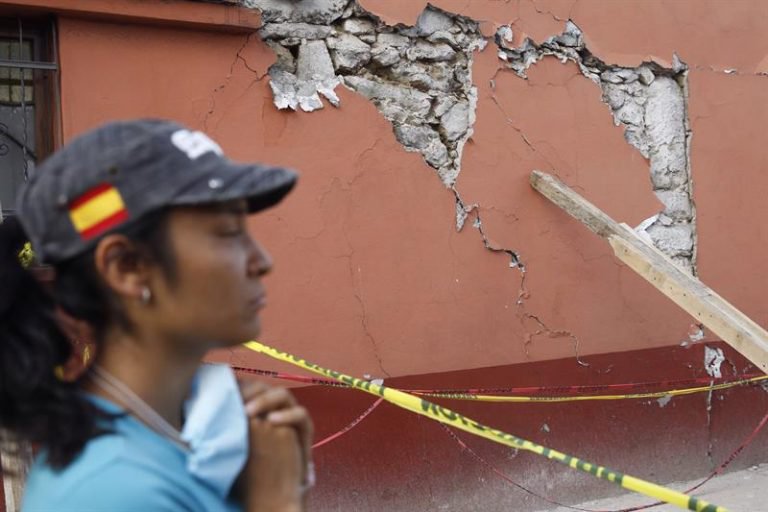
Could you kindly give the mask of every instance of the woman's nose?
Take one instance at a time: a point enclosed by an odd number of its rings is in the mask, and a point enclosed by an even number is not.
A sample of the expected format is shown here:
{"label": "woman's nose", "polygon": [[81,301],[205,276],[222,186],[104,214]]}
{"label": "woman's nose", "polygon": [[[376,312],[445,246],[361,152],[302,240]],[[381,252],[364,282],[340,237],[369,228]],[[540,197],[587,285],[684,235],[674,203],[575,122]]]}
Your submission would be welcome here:
{"label": "woman's nose", "polygon": [[261,244],[251,237],[251,249],[249,257],[248,268],[249,275],[261,277],[269,273],[273,266],[273,260],[269,253],[265,250]]}

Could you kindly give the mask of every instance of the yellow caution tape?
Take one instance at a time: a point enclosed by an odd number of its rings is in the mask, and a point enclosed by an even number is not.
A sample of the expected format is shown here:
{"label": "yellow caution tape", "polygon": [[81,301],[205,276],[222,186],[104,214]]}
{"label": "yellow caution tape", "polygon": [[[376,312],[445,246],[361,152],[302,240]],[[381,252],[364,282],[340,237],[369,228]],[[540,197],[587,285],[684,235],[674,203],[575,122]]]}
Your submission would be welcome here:
{"label": "yellow caution tape", "polygon": [[468,393],[422,392],[414,392],[415,395],[437,398],[486,402],[500,402],[514,403],[537,402],[570,402],[577,401],[610,400],[656,398],[680,396],[704,392],[726,389],[742,385],[768,380],[768,374],[738,381],[691,388],[677,389],[655,392],[614,395],[585,395],[563,396],[527,396],[491,395]]}
{"label": "yellow caution tape", "polygon": [[397,406],[447,425],[509,447],[529,451],[591,474],[597,477],[620,485],[626,489],[654,498],[686,510],[698,512],[728,512],[727,509],[644,480],[620,473],[598,465],[594,464],[501,431],[486,426],[441,406],[402,391],[326,369],[293,355],[267,346],[255,341],[244,343],[247,348],[279,360],[336,380],[356,389],[378,396]]}

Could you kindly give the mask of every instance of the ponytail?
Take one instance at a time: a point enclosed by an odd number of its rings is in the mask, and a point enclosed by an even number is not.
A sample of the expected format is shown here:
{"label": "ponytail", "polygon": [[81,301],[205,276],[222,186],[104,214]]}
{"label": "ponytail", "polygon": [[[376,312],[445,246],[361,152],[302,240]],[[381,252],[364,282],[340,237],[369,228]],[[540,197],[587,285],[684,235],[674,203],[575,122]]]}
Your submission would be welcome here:
{"label": "ponytail", "polygon": [[19,256],[28,238],[17,218],[9,217],[0,226],[0,427],[16,439],[29,441],[42,447],[47,451],[47,463],[56,468],[64,467],[72,461],[90,439],[107,432],[101,420],[109,417],[85,397],[74,382],[65,382],[57,377],[55,369],[68,361],[72,353],[72,346],[55,318],[56,303],[52,297],[31,273],[21,263]]}

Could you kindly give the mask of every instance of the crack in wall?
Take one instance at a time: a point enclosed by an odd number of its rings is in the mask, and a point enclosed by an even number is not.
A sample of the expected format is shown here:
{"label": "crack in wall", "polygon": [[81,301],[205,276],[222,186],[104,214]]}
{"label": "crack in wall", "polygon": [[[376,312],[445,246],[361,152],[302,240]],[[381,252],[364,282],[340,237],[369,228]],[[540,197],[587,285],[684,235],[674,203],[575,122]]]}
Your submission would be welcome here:
{"label": "crack in wall", "polygon": [[580,28],[569,19],[562,34],[553,36],[539,45],[527,37],[519,47],[509,47],[513,37],[512,26],[501,26],[494,37],[499,59],[520,78],[527,79],[526,70],[547,56],[558,58],[562,62],[575,62],[583,76],[601,87],[603,101],[611,110],[616,126],[623,126],[625,140],[639,151],[649,162],[653,191],[664,207],[660,213],[641,223],[637,230],[681,267],[695,274],[696,248],[695,208],[691,191],[690,143],[691,135],[687,109],[688,91],[687,79],[688,67],[675,55],[672,68],[664,68],[655,62],[645,62],[634,68],[607,64],[591,53],[586,46]]}
{"label": "crack in wall", "polygon": [[707,439],[707,446],[706,455],[712,468],[716,467],[713,457],[713,448],[712,415],[713,406],[712,404],[714,380],[710,380],[710,388],[707,394],[706,401],[706,417]]}
{"label": "crack in wall", "polygon": [[[525,310],[525,300],[529,298],[530,294],[526,286],[527,269],[525,265],[516,251],[494,245],[485,233],[480,212],[480,207],[477,203],[465,204],[456,189],[452,188],[456,201],[456,231],[462,231],[470,215],[474,214],[473,228],[477,229],[481,237],[485,249],[493,252],[506,254],[510,259],[508,266],[520,270],[520,282],[515,303],[517,307],[517,315],[525,332],[525,336],[523,340],[523,348],[526,356],[530,356],[529,347],[534,337],[544,335],[551,339],[568,338],[573,342],[575,360],[580,366],[587,367],[592,366],[580,357],[580,340],[578,336],[565,329],[553,329],[548,326],[536,315]],[[537,325],[537,329],[531,333],[524,324],[527,319],[533,320]],[[602,373],[598,368],[597,372]]]}
{"label": "crack in wall", "polygon": [[471,226],[478,231],[485,249],[491,252],[506,254],[509,258],[508,268],[513,269],[518,269],[520,276],[520,283],[515,303],[518,306],[522,306],[524,302],[530,295],[526,287],[526,281],[527,271],[525,265],[517,251],[503,247],[499,247],[492,243],[486,233],[484,227],[480,213],[480,207],[478,203],[465,204],[458,191],[455,187],[451,187],[456,203],[456,231],[461,232],[470,215],[474,213],[474,220]]}
{"label": "crack in wall", "polygon": [[[545,154],[539,151],[537,147],[533,144],[520,127],[516,125],[511,117],[503,107],[499,101],[495,93],[491,93],[491,99],[496,107],[503,115],[507,124],[520,136],[520,138],[532,152],[536,153],[542,160],[546,162],[550,170],[554,171],[556,167]],[[491,89],[495,91],[495,82],[492,78],[491,83]]]}
{"label": "crack in wall", "polygon": [[366,336],[373,347],[373,354],[382,373],[388,378],[391,376],[384,367],[382,358],[379,352],[379,345],[369,329],[367,319],[367,311],[361,294],[356,291],[354,295],[358,303],[361,313],[361,325]]}
{"label": "crack in wall", "polygon": [[525,266],[517,252],[507,248],[499,247],[491,243],[484,230],[480,213],[480,209],[477,203],[466,205],[462,200],[457,190],[452,188],[456,201],[456,229],[458,233],[462,230],[469,215],[474,214],[475,218],[473,222],[473,227],[478,230],[485,248],[490,251],[507,254],[510,257],[509,268],[518,268],[523,275],[525,272]]}
{"label": "crack in wall", "polygon": [[379,368],[384,376],[388,378],[391,376],[384,367],[383,361],[379,351],[379,344],[369,329],[367,317],[367,312],[362,295],[362,282],[359,286],[355,285],[357,281],[353,266],[353,260],[354,252],[351,243],[348,239],[346,241],[350,250],[349,254],[341,256],[347,259],[348,263],[348,268],[353,288],[353,294],[360,310],[360,322],[363,332],[368,339],[371,345],[373,355],[377,362]]}
{"label": "crack in wall", "polygon": [[719,74],[731,75],[736,76],[747,76],[764,77],[768,77],[768,71],[743,71],[736,68],[717,68],[713,66],[705,66],[697,65],[692,68],[692,70],[697,71],[704,71]]}
{"label": "crack in wall", "polygon": [[210,95],[209,107],[204,116],[202,124],[205,131],[208,131],[208,122],[211,115],[213,115],[216,109],[216,96],[228,86],[233,76],[235,67],[238,61],[242,62],[244,67],[256,77],[252,84],[261,81],[268,73],[259,73],[259,71],[251,67],[246,59],[242,54],[250,42],[253,34],[247,34],[242,44],[237,51],[230,65],[228,73],[222,83],[213,89]]}
{"label": "crack in wall", "polygon": [[248,4],[261,10],[265,23],[259,34],[277,54],[278,60],[269,70],[275,106],[279,109],[311,111],[323,108],[322,97],[336,107],[340,104],[334,88],[341,84],[369,99],[393,126],[395,137],[409,151],[420,153],[428,165],[434,168],[446,187],[452,187],[459,173],[463,147],[472,134],[477,96],[471,74],[473,52],[484,47],[487,43],[474,20],[429,6],[422,13],[414,26],[386,25],[376,15],[365,10],[355,0],[314,2],[289,5],[278,0],[248,0]]}
{"label": "crack in wall", "polygon": [[537,315],[523,311],[521,314],[521,321],[528,319],[532,320],[537,324],[538,328],[535,332],[527,332],[524,342],[524,349],[527,356],[529,356],[529,345],[532,343],[535,336],[545,335],[550,338],[569,338],[573,343],[576,362],[581,366],[586,367],[592,366],[581,359],[579,350],[580,346],[580,338],[568,330],[560,329],[553,329],[547,326]]}

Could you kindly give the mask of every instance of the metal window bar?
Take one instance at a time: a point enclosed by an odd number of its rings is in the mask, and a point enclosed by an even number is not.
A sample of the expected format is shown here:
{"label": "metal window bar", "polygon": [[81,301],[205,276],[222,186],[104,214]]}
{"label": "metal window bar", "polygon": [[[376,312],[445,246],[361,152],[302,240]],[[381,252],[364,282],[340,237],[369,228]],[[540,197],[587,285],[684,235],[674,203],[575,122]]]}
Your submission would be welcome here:
{"label": "metal window bar", "polygon": [[[27,111],[26,100],[27,92],[25,81],[26,70],[22,69],[20,73],[21,79],[21,101],[23,125],[23,144],[22,146],[24,167],[23,172],[24,182],[28,181],[28,171],[29,161],[27,149],[28,143],[28,134]],[[24,46],[23,33],[23,26],[21,18],[18,18],[18,30],[19,52],[20,56],[23,57]]]}
{"label": "metal window bar", "polygon": [[58,64],[55,62],[40,61],[18,60],[0,59],[0,68],[14,68],[38,70],[51,70],[58,71]]}
{"label": "metal window bar", "polygon": [[[32,103],[33,99],[33,88],[28,86],[28,82],[33,81],[35,71],[31,69],[23,69],[17,66],[0,67],[0,103],[11,105],[21,105],[22,100]],[[0,37],[0,58],[12,61],[29,60],[32,56],[34,42],[30,40],[19,40],[14,37]]]}
{"label": "metal window bar", "polygon": [[[34,150],[16,137],[11,133],[6,125],[0,122],[0,136],[6,139],[20,148],[24,149],[27,154],[31,156],[33,160],[37,161],[37,156]],[[7,154],[10,148],[0,140],[0,156]]]}
{"label": "metal window bar", "polygon": [[[30,45],[37,45],[41,36],[38,28],[27,29],[21,18],[16,18],[16,30],[10,29],[0,30],[0,42],[6,42],[5,51],[0,52],[0,89],[6,89],[0,92],[0,97],[7,96],[6,101],[0,101],[0,104],[10,107],[17,106],[21,109],[23,126],[20,134],[14,135],[10,132],[9,127],[0,123],[0,158],[14,146],[21,150],[23,181],[28,180],[30,170],[38,160],[38,151],[29,145],[33,142],[28,139],[30,126],[27,111],[37,103],[35,96],[37,77],[31,73],[48,72],[58,74],[59,70],[57,50],[51,53],[52,61],[40,60],[39,50],[33,50]],[[13,210],[1,204],[2,213],[13,214]],[[51,23],[50,31],[55,35],[55,23]],[[56,41],[52,41],[53,47],[56,50]],[[43,29],[43,34],[50,29]]]}

